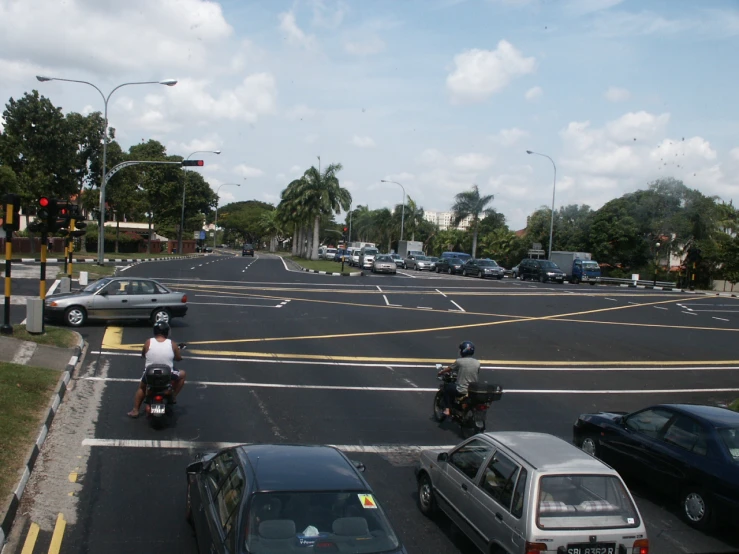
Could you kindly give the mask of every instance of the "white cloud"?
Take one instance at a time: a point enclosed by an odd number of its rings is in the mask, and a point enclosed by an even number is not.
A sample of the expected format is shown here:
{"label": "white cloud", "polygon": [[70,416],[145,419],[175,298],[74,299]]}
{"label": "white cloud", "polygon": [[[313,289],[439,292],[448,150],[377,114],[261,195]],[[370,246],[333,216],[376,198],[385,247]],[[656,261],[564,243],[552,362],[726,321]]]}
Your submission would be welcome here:
{"label": "white cloud", "polygon": [[623,2],[625,0],[569,0],[565,6],[566,11],[571,14],[577,16],[583,15],[603,10],[606,10]]}
{"label": "white cloud", "polygon": [[194,138],[188,142],[174,141],[167,142],[167,151],[171,154],[177,154],[186,156],[193,152],[200,152],[199,156],[207,156],[210,158],[216,158],[217,155],[209,153],[214,151],[221,150],[222,141],[218,135],[216,134],[202,138]]}
{"label": "white cloud", "polygon": [[606,128],[611,138],[617,141],[621,142],[650,139],[664,132],[665,129],[670,119],[670,113],[665,113],[656,115],[643,111],[638,112],[629,112],[618,119],[607,124]]}
{"label": "white cloud", "polygon": [[283,173],[279,173],[275,175],[275,180],[279,182],[284,182],[286,178],[286,175]]}
{"label": "white cloud", "polygon": [[493,162],[493,158],[479,153],[468,153],[456,156],[452,160],[454,167],[462,171],[476,172],[485,170],[491,166]]}
{"label": "white cloud", "polygon": [[302,170],[301,166],[297,165],[293,165],[290,169],[289,172],[292,174],[297,174],[301,172]]}
{"label": "white cloud", "polygon": [[256,168],[243,164],[240,164],[233,168],[233,172],[238,174],[243,177],[247,178],[251,178],[258,177],[262,176],[265,172],[260,169]]}
{"label": "white cloud", "polygon": [[604,94],[604,96],[608,101],[613,102],[621,102],[625,101],[629,99],[631,95],[628,89],[611,86],[607,90]]}
{"label": "white cloud", "polygon": [[421,153],[417,159],[417,162],[420,164],[429,166],[440,165],[446,163],[447,159],[443,153],[437,149],[433,148],[428,148]]}
{"label": "white cloud", "polygon": [[313,25],[330,29],[334,29],[340,26],[348,10],[347,6],[343,1],[335,2],[328,2],[325,0],[312,0],[313,10]]}
{"label": "white cloud", "polygon": [[362,136],[354,135],[351,140],[350,143],[360,148],[373,148],[376,146],[375,142],[371,137],[367,136]]}
{"label": "white cloud", "polygon": [[539,86],[534,86],[526,91],[525,95],[525,99],[529,101],[535,101],[543,95],[543,89]]}
{"label": "white cloud", "polygon": [[285,112],[286,119],[293,121],[297,120],[301,120],[310,118],[316,115],[316,110],[307,106],[303,104],[297,104]]}
{"label": "white cloud", "polygon": [[344,46],[347,53],[362,56],[366,56],[376,54],[383,51],[386,47],[385,42],[378,37],[371,37],[364,40],[346,42]]}
{"label": "white cloud", "polygon": [[304,141],[308,144],[313,144],[320,138],[319,135],[315,134],[309,134],[304,137]]}
{"label": "white cloud", "polygon": [[739,161],[739,147],[734,147],[730,152],[730,156],[735,160]]}
{"label": "white cloud", "polygon": [[398,172],[400,173],[386,175],[383,179],[390,181],[399,181],[402,185],[406,181],[410,181],[415,179],[415,175],[411,173],[407,172]]}
{"label": "white cloud", "polygon": [[454,57],[454,71],[448,75],[446,82],[452,103],[459,104],[465,103],[480,102],[503,89],[515,78],[531,73],[535,70],[536,62],[534,57],[526,57],[509,42],[501,40],[495,50],[470,49]]}
{"label": "white cloud", "polygon": [[522,139],[529,136],[529,132],[514,127],[509,129],[502,129],[497,134],[492,136],[492,139],[496,142],[504,146],[511,146],[517,143]]}
{"label": "white cloud", "polygon": [[307,49],[312,49],[315,45],[315,37],[307,34],[298,26],[295,15],[293,11],[280,13],[278,17],[280,22],[279,28],[286,38],[289,44],[301,47]]}

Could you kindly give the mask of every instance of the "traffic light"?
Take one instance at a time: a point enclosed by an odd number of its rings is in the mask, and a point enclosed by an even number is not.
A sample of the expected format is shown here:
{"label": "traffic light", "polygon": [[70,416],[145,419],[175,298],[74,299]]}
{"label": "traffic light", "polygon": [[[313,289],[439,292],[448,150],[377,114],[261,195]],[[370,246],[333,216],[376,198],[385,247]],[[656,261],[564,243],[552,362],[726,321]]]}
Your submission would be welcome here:
{"label": "traffic light", "polygon": [[3,229],[7,232],[19,231],[20,216],[19,212],[20,208],[20,196],[13,194],[5,194],[4,201],[5,215],[3,219]]}
{"label": "traffic light", "polygon": [[83,221],[75,222],[75,230],[71,231],[70,235],[73,237],[81,237],[85,235],[86,231],[87,223]]}
{"label": "traffic light", "polygon": [[37,218],[41,228],[41,232],[47,232],[52,233],[57,230],[56,222],[57,220],[57,200],[49,197],[40,197],[38,201]]}
{"label": "traffic light", "polygon": [[343,241],[347,241],[348,235],[348,227],[344,226],[343,229],[342,239]]}
{"label": "traffic light", "polygon": [[57,231],[63,229],[67,229],[70,225],[71,221],[74,217],[72,212],[73,206],[69,201],[56,201],[56,207],[57,213],[54,231]]}
{"label": "traffic light", "polygon": [[202,160],[184,160],[180,163],[182,167],[191,166],[204,166],[204,161]]}

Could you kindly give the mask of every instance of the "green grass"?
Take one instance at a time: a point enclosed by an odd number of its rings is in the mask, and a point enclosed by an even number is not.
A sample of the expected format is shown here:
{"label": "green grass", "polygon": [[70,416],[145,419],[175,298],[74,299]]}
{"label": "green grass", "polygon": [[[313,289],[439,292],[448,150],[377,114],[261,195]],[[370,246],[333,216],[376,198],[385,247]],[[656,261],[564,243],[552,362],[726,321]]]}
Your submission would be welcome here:
{"label": "green grass", "polygon": [[20,478],[20,472],[30,448],[36,440],[40,425],[48,407],[51,396],[62,373],[54,370],[0,362],[0,498],[6,499],[15,487]]}
{"label": "green grass", "polygon": [[[102,277],[111,276],[115,274],[115,265],[108,265],[100,266],[96,264],[86,263],[72,263],[73,279],[79,279],[79,271],[87,271],[89,281],[97,280]],[[64,272],[64,266],[60,264],[60,268],[56,278],[66,277],[67,273]]]}
{"label": "green grass", "polygon": [[63,328],[46,325],[44,334],[32,334],[27,331],[25,325],[13,325],[13,337],[20,340],[31,341],[38,344],[68,348],[76,346],[78,341],[76,334],[72,331]]}
{"label": "green grass", "polygon": [[739,412],[739,398],[737,399],[736,399],[730,404],[729,404],[728,408],[735,411]]}
{"label": "green grass", "polygon": [[[285,255],[284,257],[295,262],[299,265],[308,269],[331,272],[341,272],[341,263],[324,260],[308,260],[297,257]],[[356,269],[351,267],[347,264],[344,264],[344,273],[348,273],[352,271],[356,271]]]}

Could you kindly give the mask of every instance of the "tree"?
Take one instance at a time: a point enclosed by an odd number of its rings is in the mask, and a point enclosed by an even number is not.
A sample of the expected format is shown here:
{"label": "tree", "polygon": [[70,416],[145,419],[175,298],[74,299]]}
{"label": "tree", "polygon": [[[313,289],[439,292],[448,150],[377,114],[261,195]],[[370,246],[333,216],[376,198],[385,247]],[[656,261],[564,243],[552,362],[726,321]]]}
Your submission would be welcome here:
{"label": "tree", "polygon": [[452,208],[454,225],[458,226],[463,219],[472,216],[471,226],[473,230],[472,257],[474,258],[476,254],[478,230],[481,214],[490,215],[490,209],[486,207],[493,199],[494,195],[481,196],[477,185],[473,185],[472,190],[459,193],[455,196],[455,202]]}
{"label": "tree", "polygon": [[240,240],[246,243],[259,243],[265,231],[262,221],[265,215],[273,212],[275,208],[270,204],[255,200],[249,201],[230,203],[219,210],[219,225],[223,227],[226,232],[226,236],[233,238],[234,234]]}

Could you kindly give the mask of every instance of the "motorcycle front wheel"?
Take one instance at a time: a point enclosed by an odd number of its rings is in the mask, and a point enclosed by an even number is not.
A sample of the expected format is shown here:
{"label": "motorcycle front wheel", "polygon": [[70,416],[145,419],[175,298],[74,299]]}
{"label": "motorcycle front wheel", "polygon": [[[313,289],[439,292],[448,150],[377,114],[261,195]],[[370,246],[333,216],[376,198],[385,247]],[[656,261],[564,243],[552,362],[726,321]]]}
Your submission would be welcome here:
{"label": "motorcycle front wheel", "polygon": [[442,392],[440,389],[436,394],[434,399],[433,412],[433,417],[437,422],[441,422],[444,418],[443,398]]}

